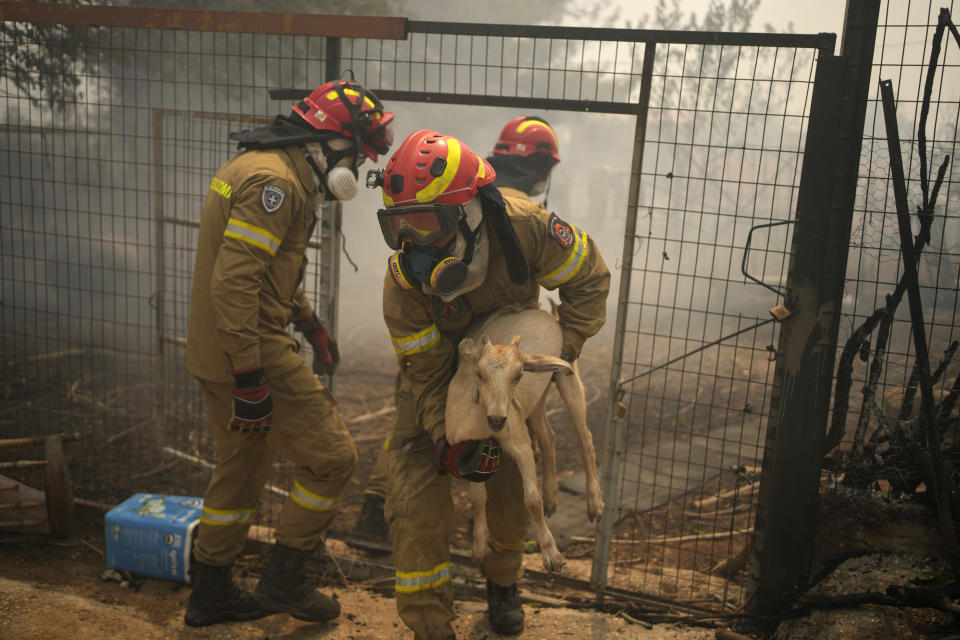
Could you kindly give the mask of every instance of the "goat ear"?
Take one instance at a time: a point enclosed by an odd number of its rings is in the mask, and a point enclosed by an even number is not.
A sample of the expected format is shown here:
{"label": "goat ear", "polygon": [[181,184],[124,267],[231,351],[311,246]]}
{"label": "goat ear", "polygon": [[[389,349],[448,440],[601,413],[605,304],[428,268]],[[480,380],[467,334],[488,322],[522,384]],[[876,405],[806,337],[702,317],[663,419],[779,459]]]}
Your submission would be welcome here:
{"label": "goat ear", "polygon": [[523,370],[528,371],[541,372],[545,371],[558,372],[568,374],[572,374],[572,368],[571,364],[559,358],[553,356],[542,354],[522,354],[523,364]]}
{"label": "goat ear", "polygon": [[476,362],[478,357],[478,349],[476,343],[470,338],[463,338],[458,345],[458,349],[461,356],[464,359],[472,362]]}
{"label": "goat ear", "polygon": [[511,341],[511,346],[518,346],[519,343],[521,339],[521,335],[514,335]]}

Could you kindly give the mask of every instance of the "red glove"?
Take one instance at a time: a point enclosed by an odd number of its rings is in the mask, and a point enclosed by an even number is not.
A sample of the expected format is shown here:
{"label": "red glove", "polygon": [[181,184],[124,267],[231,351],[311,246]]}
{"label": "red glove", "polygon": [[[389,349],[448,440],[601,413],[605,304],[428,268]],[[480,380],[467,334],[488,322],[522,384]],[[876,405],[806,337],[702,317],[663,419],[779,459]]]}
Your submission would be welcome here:
{"label": "red glove", "polygon": [[247,435],[247,439],[263,439],[270,430],[272,425],[272,413],[273,405],[269,387],[262,367],[255,368],[233,372],[236,386],[233,392],[234,399],[233,404],[234,411],[230,426],[231,432]]}
{"label": "red glove", "polygon": [[328,375],[333,376],[340,362],[339,350],[336,342],[330,335],[326,328],[319,320],[315,313],[309,318],[295,323],[294,328],[303,333],[305,338],[309,341],[314,350],[313,371],[319,375]]}
{"label": "red glove", "polygon": [[441,475],[448,472],[458,478],[474,482],[485,482],[501,467],[502,451],[498,441],[492,437],[478,440],[467,440],[451,446],[443,435],[434,445],[434,462]]}

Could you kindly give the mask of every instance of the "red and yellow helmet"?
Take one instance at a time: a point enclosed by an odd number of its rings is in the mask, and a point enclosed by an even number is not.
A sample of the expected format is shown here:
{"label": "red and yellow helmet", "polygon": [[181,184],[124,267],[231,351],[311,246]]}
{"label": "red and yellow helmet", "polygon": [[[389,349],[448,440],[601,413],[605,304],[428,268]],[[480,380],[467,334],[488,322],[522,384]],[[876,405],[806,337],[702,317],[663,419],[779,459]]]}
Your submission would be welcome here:
{"label": "red and yellow helmet", "polygon": [[458,139],[429,130],[420,130],[409,135],[390,157],[382,177],[382,195],[385,206],[389,207],[431,202],[449,205],[462,205],[477,195],[478,189],[494,181],[496,174],[491,165]]}
{"label": "red and yellow helmet", "polygon": [[528,116],[520,116],[510,121],[503,129],[493,150],[494,154],[525,156],[537,154],[548,156],[556,162],[560,162],[558,139],[552,127],[541,118]]}
{"label": "red and yellow helmet", "polygon": [[373,92],[366,89],[358,83],[350,81],[336,80],[321,85],[302,101],[293,106],[293,110],[311,127],[319,131],[330,131],[349,138],[356,136],[360,143],[362,152],[373,161],[377,160],[379,154],[388,152],[393,140],[392,125],[394,114],[385,110],[383,105]]}

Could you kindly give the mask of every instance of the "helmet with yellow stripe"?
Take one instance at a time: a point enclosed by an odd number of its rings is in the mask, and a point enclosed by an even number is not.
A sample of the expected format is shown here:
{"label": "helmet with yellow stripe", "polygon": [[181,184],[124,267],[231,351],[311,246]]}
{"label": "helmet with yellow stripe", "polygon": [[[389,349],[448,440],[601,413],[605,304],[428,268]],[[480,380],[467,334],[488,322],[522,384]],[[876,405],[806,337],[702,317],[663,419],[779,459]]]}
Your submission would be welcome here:
{"label": "helmet with yellow stripe", "polygon": [[377,161],[378,155],[388,151],[393,139],[392,128],[394,114],[385,110],[383,105],[373,92],[354,81],[335,80],[321,85],[300,102],[293,106],[293,112],[299,116],[307,126],[320,132],[329,131],[350,138],[356,136],[365,155],[373,161]]}
{"label": "helmet with yellow stripe", "polygon": [[462,205],[477,195],[479,189],[493,182],[496,174],[490,164],[457,138],[430,130],[420,130],[409,135],[391,156],[382,177],[382,192],[384,204],[389,207],[431,202],[447,205]]}
{"label": "helmet with yellow stripe", "polygon": [[520,116],[510,121],[503,129],[498,140],[493,149],[493,153],[498,155],[531,156],[535,154],[551,158],[555,164],[560,162],[558,141],[556,133],[552,127],[542,118],[530,116]]}

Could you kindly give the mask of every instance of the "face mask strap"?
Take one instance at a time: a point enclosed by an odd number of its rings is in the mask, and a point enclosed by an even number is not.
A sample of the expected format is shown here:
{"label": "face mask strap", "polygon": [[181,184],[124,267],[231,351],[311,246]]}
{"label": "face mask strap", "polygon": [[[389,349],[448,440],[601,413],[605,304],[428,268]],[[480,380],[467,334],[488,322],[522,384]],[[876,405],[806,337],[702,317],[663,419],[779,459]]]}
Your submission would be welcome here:
{"label": "face mask strap", "polygon": [[325,188],[326,182],[325,174],[320,168],[305,144],[301,144],[298,145],[306,161],[317,177],[319,181]]}
{"label": "face mask strap", "polygon": [[[301,143],[299,146],[308,164],[314,172],[323,188],[327,198],[334,201],[339,199],[332,192],[328,184],[328,175],[344,157],[349,157],[351,154],[349,149],[335,150],[331,149],[326,139],[319,142],[323,151],[327,166],[326,172],[322,171],[312,155],[305,145]],[[356,179],[358,179],[358,171],[355,160],[348,168]],[[356,158],[357,146],[355,141],[352,148],[354,158]]]}

